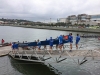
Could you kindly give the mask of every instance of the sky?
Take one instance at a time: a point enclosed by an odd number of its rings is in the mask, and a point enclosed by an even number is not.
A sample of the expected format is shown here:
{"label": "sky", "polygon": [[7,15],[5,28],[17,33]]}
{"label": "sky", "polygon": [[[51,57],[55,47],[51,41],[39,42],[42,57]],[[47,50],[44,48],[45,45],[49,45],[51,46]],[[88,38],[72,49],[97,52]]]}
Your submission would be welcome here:
{"label": "sky", "polygon": [[70,15],[86,14],[92,15],[96,14],[100,14],[100,0],[0,0],[0,18],[4,18],[17,19],[21,19],[33,21],[37,22],[38,21],[45,22],[49,22],[51,19],[52,23],[53,21],[57,21],[57,19],[61,18],[65,18]]}

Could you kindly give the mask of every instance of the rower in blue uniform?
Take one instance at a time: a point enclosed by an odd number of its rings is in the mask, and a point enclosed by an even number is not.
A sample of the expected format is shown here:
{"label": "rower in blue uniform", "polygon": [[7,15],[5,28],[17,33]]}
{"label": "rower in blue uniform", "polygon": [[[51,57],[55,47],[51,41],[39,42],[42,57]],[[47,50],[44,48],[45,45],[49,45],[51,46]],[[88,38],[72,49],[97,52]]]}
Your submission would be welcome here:
{"label": "rower in blue uniform", "polygon": [[12,45],[12,53],[15,54],[15,48],[16,50],[15,42],[13,42]]}
{"label": "rower in blue uniform", "polygon": [[76,39],[76,49],[78,49],[78,42],[80,41],[80,37],[79,34],[77,34]]}
{"label": "rower in blue uniform", "polygon": [[58,37],[59,41],[59,47],[62,52],[63,40],[63,36],[61,35]]}
{"label": "rower in blue uniform", "polygon": [[39,40],[38,38],[37,43],[38,47],[37,45],[39,52],[41,47],[41,42]]}
{"label": "rower in blue uniform", "polygon": [[[60,44],[56,44],[56,50],[58,50],[58,45]],[[57,35],[56,41],[57,40],[59,39]]]}
{"label": "rower in blue uniform", "polygon": [[[48,46],[44,45],[44,49],[47,49],[47,47]],[[49,40],[46,39],[45,41],[47,42]]]}
{"label": "rower in blue uniform", "polygon": [[[33,46],[33,49],[36,50],[36,47],[38,46]],[[34,42],[36,43],[36,39]]]}
{"label": "rower in blue uniform", "polygon": [[14,43],[13,45],[14,51],[14,53],[16,53],[18,49],[18,43]]}
{"label": "rower in blue uniform", "polygon": [[19,48],[18,47],[18,43],[15,43],[15,49],[18,50]]}
{"label": "rower in blue uniform", "polygon": [[72,33],[70,33],[69,36],[70,48],[70,53],[72,51],[72,47],[73,39]]}
{"label": "rower in blue uniform", "polygon": [[49,41],[50,49],[51,54],[52,53],[53,41],[52,37],[51,36]]}

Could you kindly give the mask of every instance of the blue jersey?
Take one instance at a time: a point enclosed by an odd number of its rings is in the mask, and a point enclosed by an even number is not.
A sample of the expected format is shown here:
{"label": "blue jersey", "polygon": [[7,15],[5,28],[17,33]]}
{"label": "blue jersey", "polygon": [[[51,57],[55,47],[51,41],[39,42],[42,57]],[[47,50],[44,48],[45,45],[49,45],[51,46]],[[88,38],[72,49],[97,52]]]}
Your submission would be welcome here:
{"label": "blue jersey", "polygon": [[18,44],[15,44],[15,49],[18,49]]}
{"label": "blue jersey", "polygon": [[80,40],[80,36],[77,36],[76,38],[76,42],[77,44]]}
{"label": "blue jersey", "polygon": [[73,43],[73,36],[69,36],[69,42],[72,43]]}
{"label": "blue jersey", "polygon": [[12,49],[15,49],[16,48],[15,44],[12,44]]}
{"label": "blue jersey", "polygon": [[37,44],[40,48],[41,46],[41,42],[38,42]]}
{"label": "blue jersey", "polygon": [[63,43],[63,36],[61,34],[58,39],[59,39],[59,43]]}
{"label": "blue jersey", "polygon": [[50,39],[49,44],[51,46],[53,46],[53,39]]}

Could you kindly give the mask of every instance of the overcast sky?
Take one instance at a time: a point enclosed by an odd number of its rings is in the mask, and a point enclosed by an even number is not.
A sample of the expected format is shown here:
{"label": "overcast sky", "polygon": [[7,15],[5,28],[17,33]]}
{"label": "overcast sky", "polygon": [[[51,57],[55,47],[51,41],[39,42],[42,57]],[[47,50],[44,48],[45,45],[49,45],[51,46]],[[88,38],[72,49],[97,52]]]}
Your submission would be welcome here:
{"label": "overcast sky", "polygon": [[3,16],[3,18],[24,19],[34,21],[40,21],[44,22],[46,21],[50,21],[50,17],[51,19],[51,21],[57,20],[57,18],[65,18],[69,15],[76,15],[85,13],[88,14],[100,14],[100,0],[0,0],[0,18],[2,18]]}

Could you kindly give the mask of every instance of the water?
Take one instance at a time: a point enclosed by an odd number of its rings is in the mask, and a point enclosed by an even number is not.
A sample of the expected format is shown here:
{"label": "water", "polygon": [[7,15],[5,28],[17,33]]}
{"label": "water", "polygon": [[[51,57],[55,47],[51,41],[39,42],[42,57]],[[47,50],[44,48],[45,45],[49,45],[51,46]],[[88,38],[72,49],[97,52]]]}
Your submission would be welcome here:
{"label": "water", "polygon": [[[68,59],[68,61],[56,64],[55,63],[51,63],[51,65],[57,69],[59,70],[55,71],[57,70],[51,71],[50,70],[47,66],[38,64],[34,63],[36,64],[31,63],[29,64],[30,63],[23,64],[23,62],[14,61],[12,60],[7,56],[4,57],[0,57],[0,75],[55,75],[59,73],[59,74],[64,75],[100,75],[100,64],[99,66],[100,62],[98,61],[92,61],[81,66],[77,66],[71,59]],[[52,36],[54,38],[55,38],[61,34],[66,35],[70,33],[71,31],[64,31],[48,30],[40,29],[26,28],[16,27],[4,26],[0,26],[0,39],[2,39],[2,38],[7,42],[19,41],[21,42],[26,41],[31,42],[38,39],[43,40],[48,39]],[[99,40],[96,38],[81,38],[80,44],[84,43],[83,45],[84,49],[89,49],[100,48],[100,40]],[[90,33],[76,32],[72,32],[73,33],[74,41],[73,45],[75,46],[75,38],[77,33],[81,35],[85,34],[86,35],[100,35],[97,33]]]}
{"label": "water", "polygon": [[9,57],[7,56],[3,57],[1,57],[0,60],[0,75],[54,75],[56,74],[52,71],[50,71],[48,67],[44,65],[35,63],[31,63],[27,62],[26,63],[21,61],[21,62],[13,60]]}

